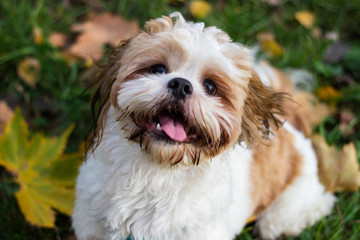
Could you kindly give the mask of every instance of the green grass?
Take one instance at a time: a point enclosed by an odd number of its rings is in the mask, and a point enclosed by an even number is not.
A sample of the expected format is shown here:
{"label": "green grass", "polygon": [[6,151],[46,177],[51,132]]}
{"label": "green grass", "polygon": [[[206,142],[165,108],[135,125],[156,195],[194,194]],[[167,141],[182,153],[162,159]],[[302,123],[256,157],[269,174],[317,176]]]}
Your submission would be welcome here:
{"label": "green grass", "polygon": [[[358,64],[360,60],[360,27],[360,0],[343,0],[298,0],[286,1],[279,7],[271,6],[262,0],[244,1],[225,0],[210,2],[214,10],[203,20],[208,25],[215,25],[226,31],[236,41],[251,46],[257,42],[256,33],[267,31],[272,32],[284,50],[284,56],[268,59],[272,64],[280,68],[303,68],[313,73],[316,78],[316,87],[333,86],[342,93],[336,104],[337,114],[347,108],[355,117],[353,124],[354,132],[348,135],[338,129],[339,119],[336,114],[326,119],[317,129],[327,138],[328,142],[340,146],[351,141],[355,143],[360,153],[360,107],[360,68]],[[46,0],[27,1],[23,0],[1,0],[0,5],[0,99],[6,99],[12,106],[21,105],[32,130],[41,130],[51,135],[60,133],[71,123],[75,123],[77,127],[70,139],[68,151],[73,151],[88,135],[89,128],[91,91],[83,92],[90,80],[85,74],[88,69],[82,62],[69,64],[60,57],[60,51],[46,41],[38,45],[34,43],[32,31],[36,27],[41,27],[45,40],[53,31],[68,32],[72,23],[79,22],[90,12],[95,11],[83,1],[72,1],[70,9],[63,5],[64,1]],[[0,168],[0,217],[0,239],[64,239],[70,232],[70,219],[58,214],[57,229],[40,229],[27,224],[19,211],[13,196],[16,187],[7,181],[8,175]],[[360,239],[360,191],[353,193],[338,193],[338,201],[331,216],[324,218],[314,226],[303,231],[297,239]],[[196,21],[189,12],[189,0],[184,4],[169,4],[170,1],[160,0],[152,1],[138,0],[100,1],[104,10],[119,14],[130,20],[137,20],[142,26],[147,19],[169,14],[174,11],[180,11],[188,19]],[[342,61],[334,63],[326,63],[323,59],[324,52],[332,42],[322,37],[318,40],[312,36],[312,32],[299,24],[294,17],[295,12],[301,10],[309,10],[315,13],[316,19],[315,26],[319,28],[323,34],[330,31],[337,32],[343,42],[348,44],[354,48]],[[25,57],[32,57],[39,60],[41,64],[40,76],[35,88],[28,87],[18,76],[16,67]],[[238,239],[257,239],[250,225]],[[348,84],[339,82],[338,77],[343,74],[350,75],[355,82]]]}

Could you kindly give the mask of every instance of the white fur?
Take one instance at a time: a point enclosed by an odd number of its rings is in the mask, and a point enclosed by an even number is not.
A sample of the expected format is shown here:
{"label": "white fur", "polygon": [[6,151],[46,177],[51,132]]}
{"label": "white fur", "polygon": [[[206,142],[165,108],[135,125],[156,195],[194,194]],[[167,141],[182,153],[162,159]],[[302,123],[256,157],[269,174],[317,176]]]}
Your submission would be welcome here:
{"label": "white fur", "polygon": [[73,223],[78,239],[90,239],[95,236],[100,239],[124,239],[130,235],[137,239],[233,239],[241,230],[252,211],[249,193],[249,168],[251,161],[251,153],[248,149],[237,146],[231,151],[213,159],[202,163],[198,166],[180,166],[175,169],[167,169],[151,161],[150,157],[143,153],[137,144],[123,139],[123,134],[113,116],[114,109],[111,108],[101,144],[82,166],[78,178],[76,192],[77,196],[73,218]]}

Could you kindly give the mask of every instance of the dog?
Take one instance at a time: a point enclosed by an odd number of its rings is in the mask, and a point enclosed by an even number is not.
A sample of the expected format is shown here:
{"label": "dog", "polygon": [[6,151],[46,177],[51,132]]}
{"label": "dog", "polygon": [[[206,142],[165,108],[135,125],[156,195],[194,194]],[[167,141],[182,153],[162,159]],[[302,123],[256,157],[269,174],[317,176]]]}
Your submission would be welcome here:
{"label": "dog", "polygon": [[140,240],[211,239],[217,240],[234,239],[240,233],[249,217],[256,216],[256,228],[263,239],[275,239],[283,235],[297,235],[306,227],[313,224],[323,216],[330,214],[336,198],[324,189],[317,176],[317,160],[311,142],[307,137],[310,123],[303,119],[318,114],[299,110],[303,106],[291,105],[289,101],[291,90],[284,75],[269,65],[255,63],[248,48],[232,41],[226,33],[215,27],[205,27],[203,23],[186,22],[180,13],[176,12],[169,16],[147,21],[145,30],[116,48],[99,76],[93,101],[96,123],[90,148],[80,169],[76,187],[76,198],[73,216],[73,228],[78,239],[106,239],[117,240],[136,239]]}

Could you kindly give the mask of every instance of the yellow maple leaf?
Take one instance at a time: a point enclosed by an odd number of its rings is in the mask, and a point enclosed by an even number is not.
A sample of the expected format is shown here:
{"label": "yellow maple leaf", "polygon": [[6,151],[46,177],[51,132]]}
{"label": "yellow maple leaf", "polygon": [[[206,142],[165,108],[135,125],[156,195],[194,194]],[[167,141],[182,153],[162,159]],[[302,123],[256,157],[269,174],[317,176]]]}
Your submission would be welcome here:
{"label": "yellow maple leaf", "polygon": [[20,208],[26,220],[33,225],[44,227],[54,227],[55,217],[55,213],[52,209],[52,207],[65,214],[71,215],[73,206],[75,180],[77,173],[77,169],[80,164],[82,157],[82,151],[71,154],[63,154],[67,140],[74,126],[70,126],[60,137],[45,137],[40,133],[35,133],[31,139],[28,127],[22,117],[20,110],[17,108],[13,118],[6,127],[4,136],[0,136],[0,165],[15,176],[15,181],[20,185],[20,190],[15,195]]}
{"label": "yellow maple leaf", "polygon": [[190,13],[196,18],[200,19],[204,18],[210,13],[211,9],[211,5],[206,1],[201,1],[202,0],[198,1],[194,1],[190,3]]}
{"label": "yellow maple leaf", "polygon": [[312,27],[315,21],[315,17],[313,13],[309,11],[303,10],[305,11],[299,11],[295,13],[295,18],[300,24],[309,29]]}

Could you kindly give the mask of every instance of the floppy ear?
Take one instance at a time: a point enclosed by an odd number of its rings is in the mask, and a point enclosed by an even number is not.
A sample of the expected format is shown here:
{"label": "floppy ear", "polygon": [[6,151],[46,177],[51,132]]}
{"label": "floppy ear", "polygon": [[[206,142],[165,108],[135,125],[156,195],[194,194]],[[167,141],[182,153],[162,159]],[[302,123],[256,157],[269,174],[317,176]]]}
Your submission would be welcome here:
{"label": "floppy ear", "polygon": [[241,141],[245,141],[249,146],[254,143],[263,144],[267,144],[267,140],[273,129],[277,129],[282,125],[282,121],[278,117],[285,114],[282,108],[282,102],[287,98],[287,94],[280,92],[276,93],[271,89],[263,84],[257,74],[252,70],[252,74],[248,84],[247,95],[244,106],[244,110],[242,122],[242,132],[239,139]]}
{"label": "floppy ear", "polygon": [[111,95],[110,95],[112,87],[117,77],[118,72],[121,66],[120,61],[125,50],[127,46],[131,39],[123,41],[119,46],[109,53],[107,57],[108,61],[104,64],[99,66],[101,69],[95,80],[90,85],[88,88],[96,87],[94,93],[92,97],[91,105],[92,115],[92,123],[91,127],[92,131],[89,136],[87,142],[86,151],[90,150],[91,148],[95,149],[99,144],[101,142],[103,130],[105,123],[108,110],[111,104]]}

